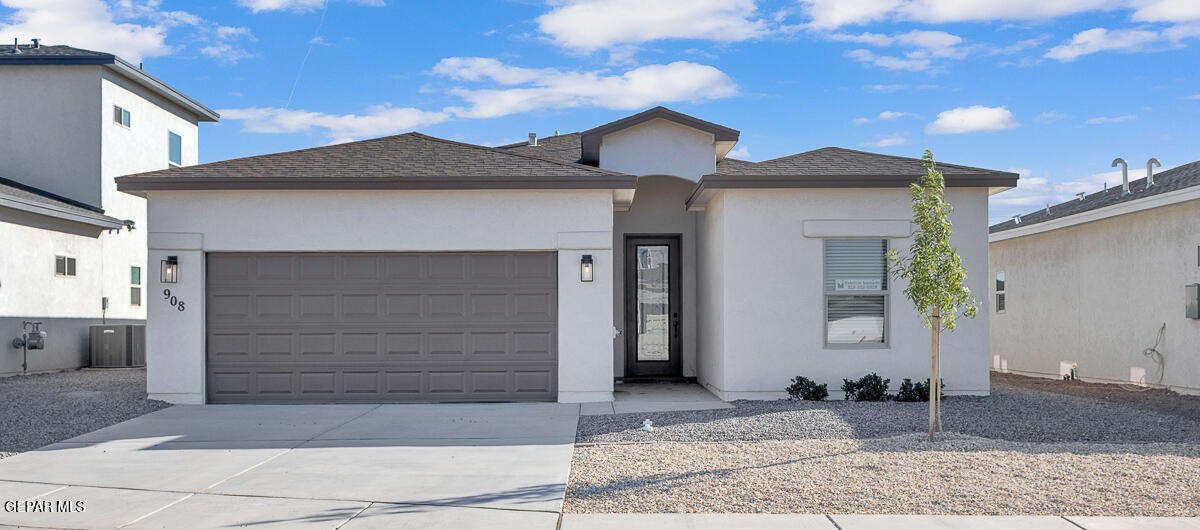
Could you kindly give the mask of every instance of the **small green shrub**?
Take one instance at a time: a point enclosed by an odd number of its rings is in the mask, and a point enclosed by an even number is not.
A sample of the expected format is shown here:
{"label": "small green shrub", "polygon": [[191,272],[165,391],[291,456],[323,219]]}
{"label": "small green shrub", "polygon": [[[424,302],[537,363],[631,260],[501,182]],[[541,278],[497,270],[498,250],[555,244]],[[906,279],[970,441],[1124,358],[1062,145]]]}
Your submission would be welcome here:
{"label": "small green shrub", "polygon": [[843,379],[844,383],[842,389],[845,393],[845,400],[864,401],[885,401],[892,397],[886,393],[891,379],[884,379],[875,373],[871,373],[855,381],[847,379]]}
{"label": "small green shrub", "polygon": [[821,401],[828,397],[827,384],[817,384],[813,381],[803,376],[796,376],[791,383],[786,389],[789,395],[789,399],[794,400],[800,399],[811,401]]}
{"label": "small green shrub", "polygon": [[[928,378],[925,382],[912,383],[911,379],[905,378],[902,382],[898,391],[895,397],[895,401],[906,402],[929,401],[930,397],[930,383]],[[943,379],[940,386],[944,389],[946,384]]]}

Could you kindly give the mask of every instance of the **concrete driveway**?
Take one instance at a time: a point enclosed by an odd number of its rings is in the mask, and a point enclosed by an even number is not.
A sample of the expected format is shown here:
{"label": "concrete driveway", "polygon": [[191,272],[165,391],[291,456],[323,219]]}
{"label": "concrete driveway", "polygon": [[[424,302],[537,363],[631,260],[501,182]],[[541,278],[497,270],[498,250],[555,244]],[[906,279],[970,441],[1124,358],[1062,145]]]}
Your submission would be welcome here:
{"label": "concrete driveway", "polygon": [[[8,502],[0,512],[0,524],[60,528],[206,528],[238,525],[329,528],[555,528],[568,477],[579,410],[578,405],[540,404],[326,405],[244,405],[175,406],[34,451],[0,460],[0,501]],[[84,502],[80,512],[74,501]]]}

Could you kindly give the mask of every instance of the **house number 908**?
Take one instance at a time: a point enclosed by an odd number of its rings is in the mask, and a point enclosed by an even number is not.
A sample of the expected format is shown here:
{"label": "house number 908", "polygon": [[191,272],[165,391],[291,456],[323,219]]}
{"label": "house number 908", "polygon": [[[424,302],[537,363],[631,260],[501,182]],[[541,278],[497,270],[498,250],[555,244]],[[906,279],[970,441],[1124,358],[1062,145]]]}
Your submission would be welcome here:
{"label": "house number 908", "polygon": [[185,311],[185,305],[184,301],[180,300],[172,294],[170,289],[164,289],[163,293],[164,299],[168,301],[172,306],[177,308],[179,312],[180,311]]}

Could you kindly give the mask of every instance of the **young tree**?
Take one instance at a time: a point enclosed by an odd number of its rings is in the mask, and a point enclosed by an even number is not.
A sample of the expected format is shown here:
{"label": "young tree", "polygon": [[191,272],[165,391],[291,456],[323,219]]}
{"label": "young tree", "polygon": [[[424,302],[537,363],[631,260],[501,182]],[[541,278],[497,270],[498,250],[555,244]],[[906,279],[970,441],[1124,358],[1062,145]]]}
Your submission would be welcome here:
{"label": "young tree", "polygon": [[967,272],[957,251],[951,244],[952,225],[950,217],[953,208],[944,198],[944,176],[937,170],[932,151],[926,150],[923,157],[924,175],[910,186],[914,222],[920,227],[910,247],[902,253],[895,249],[888,252],[889,270],[894,277],[908,281],[904,293],[923,317],[925,326],[932,330],[930,394],[930,438],[934,438],[936,422],[940,414],[940,369],[939,340],[941,331],[955,329],[957,315],[973,319],[977,313],[977,302],[966,284]]}

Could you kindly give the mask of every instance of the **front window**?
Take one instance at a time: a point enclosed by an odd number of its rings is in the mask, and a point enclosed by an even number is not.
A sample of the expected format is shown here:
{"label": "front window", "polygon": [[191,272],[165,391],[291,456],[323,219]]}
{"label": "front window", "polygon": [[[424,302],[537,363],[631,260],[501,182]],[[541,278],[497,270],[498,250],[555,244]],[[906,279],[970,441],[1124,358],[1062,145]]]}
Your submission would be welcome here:
{"label": "front window", "polygon": [[114,122],[125,127],[130,127],[131,123],[131,118],[130,111],[119,106],[113,106],[113,118]]}
{"label": "front window", "polygon": [[56,256],[55,265],[55,273],[57,276],[76,277],[76,258],[63,256]]}
{"label": "front window", "polygon": [[996,302],[995,308],[997,313],[1003,313],[1006,308],[1005,281],[1005,273],[1002,271],[997,273],[995,282]]}
{"label": "front window", "polygon": [[827,345],[883,345],[887,343],[886,331],[888,300],[888,285],[886,251],[888,247],[886,239],[826,239],[824,250],[824,271],[825,336]]}
{"label": "front window", "polygon": [[180,135],[173,132],[169,132],[169,162],[176,166],[180,166],[182,163],[182,144]]}

